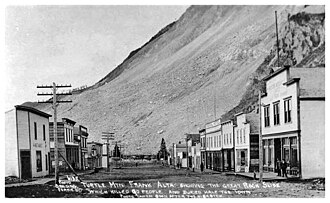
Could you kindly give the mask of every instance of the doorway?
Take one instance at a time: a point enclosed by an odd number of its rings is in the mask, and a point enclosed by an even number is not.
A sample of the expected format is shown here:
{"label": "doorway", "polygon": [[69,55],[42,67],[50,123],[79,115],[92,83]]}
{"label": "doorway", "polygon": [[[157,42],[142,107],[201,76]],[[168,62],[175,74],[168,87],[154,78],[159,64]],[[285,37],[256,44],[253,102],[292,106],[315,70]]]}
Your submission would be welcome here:
{"label": "doorway", "polygon": [[[282,160],[281,151],[281,138],[276,138],[278,139],[274,139],[275,156],[274,159],[275,169],[277,169],[276,163],[277,165],[277,158],[280,162]],[[277,170],[274,170],[274,172],[277,172]]]}
{"label": "doorway", "polygon": [[30,151],[20,151],[21,163],[21,178],[23,179],[27,179],[32,177],[31,168],[31,158]]}

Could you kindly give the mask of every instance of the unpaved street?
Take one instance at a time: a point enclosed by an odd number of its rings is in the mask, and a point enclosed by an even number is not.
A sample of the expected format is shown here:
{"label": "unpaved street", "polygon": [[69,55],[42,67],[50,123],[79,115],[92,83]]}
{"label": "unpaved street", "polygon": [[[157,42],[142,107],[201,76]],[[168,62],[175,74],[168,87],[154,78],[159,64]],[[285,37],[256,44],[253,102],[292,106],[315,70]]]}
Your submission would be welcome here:
{"label": "unpaved street", "polygon": [[285,198],[290,197],[324,197],[325,191],[312,186],[316,185],[311,181],[285,182],[266,182],[261,184],[257,181],[235,176],[227,176],[224,174],[213,174],[188,171],[184,169],[173,169],[165,166],[155,165],[143,165],[136,167],[130,167],[119,169],[114,169],[109,173],[103,170],[98,173],[80,176],[84,183],[76,182],[73,176],[63,177],[61,183],[55,187],[53,182],[43,185],[12,187],[6,187],[6,197],[103,197],[128,198],[132,197],[145,198],[225,198],[234,197],[238,198],[273,197],[281,197]]}

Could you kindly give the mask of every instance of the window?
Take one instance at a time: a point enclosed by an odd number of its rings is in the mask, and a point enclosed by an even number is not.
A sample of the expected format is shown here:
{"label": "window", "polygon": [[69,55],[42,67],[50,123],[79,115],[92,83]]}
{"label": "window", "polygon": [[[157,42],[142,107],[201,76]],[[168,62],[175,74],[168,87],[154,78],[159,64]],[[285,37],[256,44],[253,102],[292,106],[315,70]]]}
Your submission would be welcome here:
{"label": "window", "polygon": [[288,99],[284,100],[284,122],[287,123],[291,122],[291,99]]}
{"label": "window", "polygon": [[68,129],[66,127],[65,132],[65,139],[67,143],[68,141]]}
{"label": "window", "polygon": [[242,129],[240,129],[240,143],[242,143]]}
{"label": "window", "polygon": [[45,162],[46,170],[48,170],[48,157],[49,156],[45,155]]}
{"label": "window", "polygon": [[237,137],[236,142],[238,145],[239,141],[239,130],[237,130]]}
{"label": "window", "polygon": [[45,142],[46,138],[46,132],[45,125],[43,125],[43,139]]}
{"label": "window", "polygon": [[37,172],[42,171],[42,164],[41,151],[36,151],[36,158]]}
{"label": "window", "polygon": [[244,127],[243,132],[243,142],[246,143],[245,133],[246,129]]}
{"label": "window", "polygon": [[37,124],[38,123],[34,122],[34,130],[35,140],[37,140]]}
{"label": "window", "polygon": [[280,123],[279,107],[279,102],[273,104],[274,116],[274,125],[279,125]]}
{"label": "window", "polygon": [[232,141],[232,137],[231,136],[232,134],[230,132],[229,137],[229,142],[231,145]]}
{"label": "window", "polygon": [[265,127],[266,127],[270,126],[269,111],[269,106],[270,105],[264,107],[264,119]]}

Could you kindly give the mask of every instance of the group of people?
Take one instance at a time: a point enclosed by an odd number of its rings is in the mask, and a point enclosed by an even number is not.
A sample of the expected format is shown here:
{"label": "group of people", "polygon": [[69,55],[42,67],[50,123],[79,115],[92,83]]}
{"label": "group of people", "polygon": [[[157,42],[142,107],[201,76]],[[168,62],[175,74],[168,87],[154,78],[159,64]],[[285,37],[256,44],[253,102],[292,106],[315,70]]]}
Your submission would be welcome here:
{"label": "group of people", "polygon": [[287,172],[286,172],[288,164],[287,163],[284,158],[283,160],[282,158],[282,160],[281,162],[278,158],[276,162],[276,167],[278,175],[278,176],[287,177],[288,177],[287,174]]}

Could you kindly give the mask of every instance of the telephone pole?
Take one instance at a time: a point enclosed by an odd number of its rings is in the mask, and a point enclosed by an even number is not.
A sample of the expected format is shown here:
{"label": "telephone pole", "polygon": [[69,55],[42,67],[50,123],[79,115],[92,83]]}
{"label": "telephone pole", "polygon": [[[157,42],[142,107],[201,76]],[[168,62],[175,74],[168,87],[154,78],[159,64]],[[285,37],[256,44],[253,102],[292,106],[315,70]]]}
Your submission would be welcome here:
{"label": "telephone pole", "polygon": [[276,40],[277,44],[277,55],[278,63],[277,61],[278,67],[280,67],[280,63],[279,52],[279,45],[278,32],[277,17],[277,11],[275,11],[275,18],[276,32],[276,36],[277,42]]}
{"label": "telephone pole", "polygon": [[57,100],[57,96],[60,95],[72,95],[71,91],[67,92],[57,93],[56,92],[58,88],[67,88],[72,86],[70,85],[56,85],[54,81],[53,84],[54,85],[45,85],[37,86],[37,88],[51,88],[53,92],[51,93],[39,93],[36,95],[41,96],[53,96],[52,101],[51,99],[46,101],[38,101],[38,103],[52,103],[53,112],[54,120],[53,125],[54,143],[54,147],[55,167],[55,184],[58,184],[59,180],[58,174],[59,174],[58,150],[58,146],[57,129],[57,107],[59,104],[60,103],[69,103],[73,101],[71,100]]}
{"label": "telephone pole", "polygon": [[109,142],[110,140],[114,140],[114,133],[110,132],[102,132],[102,139],[106,139],[107,143],[107,172],[110,172],[110,164],[109,160],[110,158],[109,151],[109,147],[110,143]]}
{"label": "telephone pole", "polygon": [[261,112],[262,111],[261,108],[262,107],[261,100],[261,92],[259,89],[259,96],[258,100],[259,104],[259,181],[262,182],[263,180],[263,153],[262,136],[262,124],[261,119],[262,121]]}

